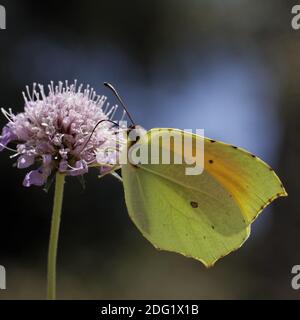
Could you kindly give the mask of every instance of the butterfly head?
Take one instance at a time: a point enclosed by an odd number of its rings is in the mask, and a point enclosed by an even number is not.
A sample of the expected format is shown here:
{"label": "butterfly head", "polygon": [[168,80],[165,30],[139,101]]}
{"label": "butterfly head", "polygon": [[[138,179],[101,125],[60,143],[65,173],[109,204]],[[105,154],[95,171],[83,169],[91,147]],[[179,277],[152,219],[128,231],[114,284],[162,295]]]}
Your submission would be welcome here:
{"label": "butterfly head", "polygon": [[137,125],[133,125],[129,127],[127,131],[127,138],[129,145],[130,146],[131,146],[138,142],[141,138],[143,136],[147,133],[147,130],[142,127],[143,126]]}
{"label": "butterfly head", "polygon": [[128,127],[128,129],[127,133],[129,134],[133,131],[137,132],[136,133],[136,135],[141,136],[145,135],[147,132],[147,130],[141,126],[139,125],[132,125]]}

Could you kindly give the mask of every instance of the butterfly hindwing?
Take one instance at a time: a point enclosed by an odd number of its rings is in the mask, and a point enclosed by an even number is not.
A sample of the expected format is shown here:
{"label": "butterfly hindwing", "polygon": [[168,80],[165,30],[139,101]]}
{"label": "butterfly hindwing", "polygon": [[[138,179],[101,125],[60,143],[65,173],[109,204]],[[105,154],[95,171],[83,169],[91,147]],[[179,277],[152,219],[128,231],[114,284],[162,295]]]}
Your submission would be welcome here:
{"label": "butterfly hindwing", "polygon": [[[241,246],[250,234],[250,225],[253,220],[264,207],[278,196],[286,194],[278,178],[268,165],[245,151],[226,144],[210,140],[193,134],[192,139],[202,139],[204,146],[204,171],[199,175],[186,175],[186,165],[170,164],[140,164],[136,166],[129,164],[122,166],[122,172],[126,202],[130,216],[135,224],[147,239],[157,248],[176,252],[200,260],[207,266],[212,265],[215,261]],[[152,129],[137,143],[147,145],[152,141],[151,136],[168,134],[184,136],[189,133],[174,129]],[[172,157],[183,150],[174,144],[165,144],[160,141],[158,147],[166,149],[171,153]]]}

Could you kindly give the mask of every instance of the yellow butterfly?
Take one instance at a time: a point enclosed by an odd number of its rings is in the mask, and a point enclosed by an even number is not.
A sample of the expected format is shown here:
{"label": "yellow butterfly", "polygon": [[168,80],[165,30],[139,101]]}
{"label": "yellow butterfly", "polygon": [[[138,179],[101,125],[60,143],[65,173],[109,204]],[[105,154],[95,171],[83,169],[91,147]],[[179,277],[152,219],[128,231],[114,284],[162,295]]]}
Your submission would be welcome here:
{"label": "yellow butterfly", "polygon": [[[131,219],[143,235],[147,239],[158,249],[176,252],[188,257],[194,258],[202,262],[205,266],[210,267],[220,258],[239,248],[249,236],[251,224],[263,209],[278,197],[288,196],[279,178],[270,166],[254,155],[238,147],[180,130],[168,128],[164,129],[153,129],[146,131],[136,142],[132,143],[135,149],[149,149],[155,147],[162,152],[169,153],[172,160],[182,151],[182,147],[171,143],[166,143],[170,135],[175,139],[183,140],[188,136],[193,142],[190,148],[194,148],[198,141],[204,144],[204,171],[198,175],[186,175],[186,164],[163,164],[139,163],[135,164],[129,163],[122,165],[122,176],[126,203]],[[119,95],[111,85],[106,84],[115,93],[127,113],[127,109]],[[132,129],[142,130],[135,125],[128,129],[128,135]],[[189,150],[190,154],[194,154],[196,150]]]}

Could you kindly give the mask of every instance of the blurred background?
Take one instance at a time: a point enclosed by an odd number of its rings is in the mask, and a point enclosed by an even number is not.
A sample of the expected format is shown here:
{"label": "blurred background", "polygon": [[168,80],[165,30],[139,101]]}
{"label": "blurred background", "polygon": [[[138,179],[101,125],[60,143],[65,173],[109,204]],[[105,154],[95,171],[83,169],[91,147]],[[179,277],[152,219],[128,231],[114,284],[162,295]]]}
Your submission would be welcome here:
{"label": "blurred background", "polygon": [[[46,84],[51,80],[74,80],[91,84],[98,92],[109,96],[111,103],[117,102],[102,85],[105,80],[113,83],[126,101],[135,120],[146,128],[159,127],[174,127],[184,129],[204,128],[206,136],[246,148],[268,162],[280,176],[289,194],[289,198],[280,198],[267,209],[253,225],[251,237],[243,247],[220,261],[211,269],[206,269],[199,262],[171,253],[156,251],[142,236],[129,219],[125,206],[122,185],[110,176],[98,181],[96,171],[91,171],[87,177],[85,191],[76,179],[68,179],[62,220],[58,259],[58,299],[298,299],[300,292],[291,288],[291,267],[300,263],[300,222],[299,201],[300,125],[300,31],[293,30],[291,25],[293,1],[221,0],[107,1],[92,0],[78,1],[0,1],[7,12],[7,30],[0,30],[0,106],[19,112],[23,109],[22,89],[34,82]],[[51,214],[53,190],[48,193],[39,188],[23,188],[22,183],[25,173],[14,168],[8,152],[0,154],[1,190],[0,264],[7,268],[7,291],[0,291],[0,299],[44,299],[46,290],[46,263]],[[0,121],[1,127],[7,122],[3,116]]]}

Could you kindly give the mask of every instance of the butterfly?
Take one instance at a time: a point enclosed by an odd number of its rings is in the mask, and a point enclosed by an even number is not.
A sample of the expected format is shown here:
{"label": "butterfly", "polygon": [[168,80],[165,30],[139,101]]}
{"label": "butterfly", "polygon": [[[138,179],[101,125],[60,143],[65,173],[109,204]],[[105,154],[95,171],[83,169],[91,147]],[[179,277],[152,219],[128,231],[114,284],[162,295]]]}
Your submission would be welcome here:
{"label": "butterfly", "polygon": [[[216,261],[242,246],[249,236],[252,223],[265,208],[277,198],[287,196],[284,186],[272,168],[263,161],[251,153],[238,147],[177,129],[165,128],[152,129],[147,131],[138,126],[134,125],[127,130],[127,137],[132,130],[139,130],[139,140],[130,143],[133,148],[141,150],[155,147],[161,152],[167,152],[172,160],[180,153],[181,147],[173,143],[164,143],[170,135],[175,139],[183,140],[188,137],[193,142],[189,147],[193,149],[199,141],[204,147],[203,170],[201,174],[193,175],[186,175],[186,164],[171,164],[131,163],[123,164],[121,170],[125,196],[125,200],[130,218],[143,235],[155,248],[178,253],[198,260],[208,267],[213,266]],[[118,94],[110,84],[106,84],[116,95],[126,111],[126,107]],[[189,150],[192,156],[194,150]]]}

